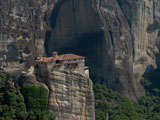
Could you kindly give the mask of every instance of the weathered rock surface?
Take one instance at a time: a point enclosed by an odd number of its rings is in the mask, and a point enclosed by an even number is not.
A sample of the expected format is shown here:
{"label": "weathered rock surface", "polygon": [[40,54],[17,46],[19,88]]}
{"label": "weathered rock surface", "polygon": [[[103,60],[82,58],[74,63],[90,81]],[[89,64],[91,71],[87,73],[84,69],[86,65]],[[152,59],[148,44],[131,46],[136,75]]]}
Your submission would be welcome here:
{"label": "weathered rock surface", "polygon": [[82,74],[77,71],[73,69],[69,69],[63,70],[55,69],[51,71],[46,69],[40,68],[38,69],[37,70],[37,80],[42,82],[46,84],[48,86],[49,92],[49,109],[53,111],[56,114],[57,120],[95,120],[94,101],[94,96],[92,86],[92,81],[84,74]]}
{"label": "weathered rock surface", "polygon": [[160,1],[158,0],[136,0],[138,1],[132,0],[119,0],[122,2],[120,2],[122,10],[129,24],[130,24],[132,37],[133,43],[133,48],[134,54],[133,52],[134,68],[134,73],[136,77],[136,78],[140,76],[146,72],[155,68],[159,65],[159,52],[160,46],[159,48],[160,32]]}
{"label": "weathered rock surface", "polygon": [[35,57],[44,55],[44,47],[45,41],[46,31],[50,30],[50,16],[55,3],[58,1],[54,0],[11,0],[13,1],[7,0],[0,0],[0,60],[1,66],[7,71],[12,73],[17,76],[21,76],[19,80],[19,84],[23,85],[30,84],[36,84],[45,86],[49,91],[50,96],[49,97],[49,107],[57,116],[57,120],[94,120],[94,97],[92,87],[92,83],[90,79],[78,73],[72,73],[63,71],[59,72],[59,75],[63,75],[58,77],[50,75],[46,77],[44,76],[36,76],[33,74],[24,73],[21,75],[22,71],[26,71],[30,66],[34,64]]}
{"label": "weathered rock surface", "polygon": [[79,70],[75,69],[59,69],[59,67],[48,71],[47,67],[40,67],[35,70],[36,71],[28,72],[23,72],[23,73],[17,82],[20,86],[32,84],[40,85],[45,87],[49,94],[49,103],[48,108],[55,113],[56,117],[56,120],[95,120],[94,96],[93,88],[92,86],[92,82],[89,77],[85,72],[79,72]]}
{"label": "weathered rock surface", "polygon": [[44,54],[44,47],[45,31],[50,28],[49,27],[48,22],[48,15],[50,16],[53,7],[55,2],[54,1],[56,0],[4,0],[0,0],[0,64],[4,67],[10,68],[12,69],[7,69],[7,71],[18,71],[27,68],[27,69],[32,65],[35,58],[36,57]]}
{"label": "weathered rock surface", "polygon": [[50,32],[50,36],[47,40],[48,44],[46,52],[50,55],[52,51],[58,51],[62,53],[66,52],[73,52],[87,57],[87,63],[90,68],[90,74],[91,78],[94,82],[105,83],[110,87],[117,90],[124,95],[128,96],[132,99],[135,99],[144,94],[144,90],[135,80],[133,76],[132,46],[132,41],[129,26],[116,0],[89,0],[85,1],[79,0],[69,0],[62,3],[59,9],[57,16],[52,18],[51,24],[54,29]]}
{"label": "weathered rock surface", "polygon": [[30,67],[30,69],[26,72],[22,72],[21,77],[20,75],[19,79],[15,82],[18,83],[19,86],[21,86],[33,84],[40,85],[44,87],[48,92],[49,94],[49,90],[47,86],[48,85],[46,85],[42,82],[41,81],[37,81],[37,78],[35,74],[34,67]]}
{"label": "weathered rock surface", "polygon": [[67,53],[69,52],[87,56],[87,64],[90,68],[90,75],[94,82],[97,82],[106,84],[110,87],[119,91],[123,95],[128,96],[132,99],[135,99],[145,94],[140,84],[134,79],[140,76],[145,72],[152,68],[156,68],[157,66],[159,55],[159,38],[160,34],[159,29],[159,10],[160,2],[157,0],[119,0],[119,5],[116,0],[24,0],[26,1],[18,0],[0,0],[0,59],[2,66],[8,68],[7,71],[12,71],[19,74],[22,70],[27,69],[34,63],[34,59],[35,57],[44,55],[44,49],[48,56],[55,50],[61,53]]}
{"label": "weathered rock surface", "polygon": [[[160,0],[0,0],[0,64],[5,70],[13,73],[17,76],[21,75],[21,70],[27,70],[34,62],[35,57],[46,55],[50,56],[52,51],[57,51],[60,53],[75,53],[86,57],[86,64],[89,66],[91,79],[95,82],[103,83],[120,92],[122,95],[127,96],[132,99],[136,99],[145,94],[144,91],[138,80],[143,74],[155,68],[159,65],[159,60],[160,56],[159,52],[160,46],[159,42],[160,38]],[[58,120],[94,120],[94,104],[91,80],[85,76],[74,71],[62,70],[64,71],[53,71],[53,73],[47,72],[45,75],[40,72],[37,76],[25,74],[24,73],[22,83],[27,84],[39,84],[44,83],[50,94],[49,104],[49,108],[55,112]]]}

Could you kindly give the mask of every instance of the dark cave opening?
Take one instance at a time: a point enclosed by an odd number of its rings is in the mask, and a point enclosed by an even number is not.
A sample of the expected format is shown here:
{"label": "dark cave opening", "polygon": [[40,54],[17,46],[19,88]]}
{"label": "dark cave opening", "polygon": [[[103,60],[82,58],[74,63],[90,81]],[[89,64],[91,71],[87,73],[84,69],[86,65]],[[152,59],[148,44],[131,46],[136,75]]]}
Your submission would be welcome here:
{"label": "dark cave opening", "polygon": [[[73,41],[73,40],[62,48],[58,50],[61,54],[66,53],[71,53],[83,56],[87,57],[86,58],[86,65],[89,66],[90,73],[90,77],[96,84],[96,82],[103,83],[104,79],[100,73],[102,66],[102,46],[101,48],[104,39],[103,37],[103,33],[101,30],[100,32],[92,33],[86,33],[75,39],[74,40],[76,41]],[[98,73],[100,74],[97,74]]]}
{"label": "dark cave opening", "polygon": [[[61,46],[57,46],[51,45],[53,47],[48,51],[46,51],[47,55],[52,55],[50,54],[54,51],[56,51],[60,54],[71,53],[86,57],[86,65],[89,66],[90,76],[91,80],[92,78],[93,83],[99,83],[108,85],[109,84],[108,81],[111,80],[111,82],[114,78],[113,77],[114,72],[113,74],[112,58],[112,55],[110,56],[107,51],[109,51],[106,49],[110,49],[108,44],[107,46],[106,43],[104,33],[103,31],[97,31],[99,32],[89,33],[83,33],[85,34],[78,36],[80,37],[75,37],[68,43]],[[57,40],[57,41],[48,37],[47,40],[53,40],[55,44],[56,43],[60,41]],[[104,71],[108,73],[106,75],[104,72]],[[46,45],[48,46],[47,43]],[[105,62],[108,61],[110,62]],[[112,86],[111,84],[110,87]],[[111,57],[108,57],[109,56]]]}
{"label": "dark cave opening", "polygon": [[[111,53],[113,52],[110,44],[110,38],[106,38],[108,39],[106,42],[105,34],[103,30],[99,29],[97,29],[93,32],[83,32],[78,33],[75,27],[75,31],[71,31],[70,37],[63,40],[61,40],[61,36],[55,37],[54,36],[59,28],[55,28],[58,26],[57,20],[60,10],[61,6],[65,3],[65,0],[61,0],[59,1],[58,1],[53,10],[49,21],[52,28],[52,30],[46,32],[45,43],[44,45],[46,54],[47,56],[51,56],[53,51],[57,51],[60,54],[71,53],[86,57],[86,65],[90,67],[89,68],[90,77],[94,83],[100,83],[105,84],[111,87],[113,86],[115,79],[114,74],[113,56],[115,56]],[[82,28],[87,30],[87,27]],[[84,24],[87,25],[89,28],[89,24]],[[71,24],[70,21],[69,24]],[[64,35],[63,38],[65,37]]]}

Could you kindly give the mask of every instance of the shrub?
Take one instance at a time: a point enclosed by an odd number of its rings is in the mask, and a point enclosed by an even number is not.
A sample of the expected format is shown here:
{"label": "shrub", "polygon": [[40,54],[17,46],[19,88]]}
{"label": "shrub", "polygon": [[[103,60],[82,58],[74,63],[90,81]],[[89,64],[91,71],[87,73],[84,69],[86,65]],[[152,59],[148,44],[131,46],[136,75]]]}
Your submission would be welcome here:
{"label": "shrub", "polygon": [[43,111],[47,109],[48,101],[48,93],[46,89],[42,86],[38,86],[33,84],[34,85],[27,85],[22,87],[22,93],[25,99],[25,101],[27,108],[28,111]]}

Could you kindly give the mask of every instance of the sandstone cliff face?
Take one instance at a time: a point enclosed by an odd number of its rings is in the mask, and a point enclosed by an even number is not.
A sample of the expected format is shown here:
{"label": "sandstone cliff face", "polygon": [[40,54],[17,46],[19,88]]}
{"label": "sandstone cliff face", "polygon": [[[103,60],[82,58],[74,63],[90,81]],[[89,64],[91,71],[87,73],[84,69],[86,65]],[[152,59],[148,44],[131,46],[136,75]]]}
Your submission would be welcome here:
{"label": "sandstone cliff face", "polygon": [[[116,0],[42,0],[28,0],[24,1],[20,0],[0,0],[0,12],[1,16],[0,23],[0,57],[4,68],[5,66],[7,71],[11,71],[20,74],[16,71],[20,71],[26,69],[32,65],[35,57],[44,55],[44,49],[47,55],[51,55],[51,52],[56,50],[61,53],[76,53],[87,57],[87,63],[90,68],[90,75],[94,82],[97,82],[106,84],[110,87],[117,90],[124,95],[128,96],[133,99],[135,99],[145,94],[139,83],[134,78],[134,73],[143,74],[150,65],[156,67],[156,60],[158,51],[158,47],[154,47],[154,45],[158,46],[159,32],[158,28],[155,26],[159,26],[159,1],[153,0],[119,0],[122,6],[120,8]],[[142,49],[144,44],[144,50]]]}
{"label": "sandstone cliff face", "polygon": [[133,48],[134,54],[133,52],[134,68],[134,73],[136,77],[138,77],[145,73],[143,72],[148,72],[148,70],[152,70],[152,69],[157,67],[157,63],[159,66],[159,47],[160,29],[159,31],[160,23],[160,1],[158,0],[136,0],[138,1],[130,0],[121,0],[120,4],[123,12],[130,25],[131,29],[132,38],[133,42]]}
{"label": "sandstone cliff face", "polygon": [[54,0],[11,0],[0,0],[0,65],[1,63],[3,67],[13,68],[11,69],[6,69],[9,71],[14,71],[18,72],[18,70],[20,70],[25,69],[27,65],[29,65],[33,64],[33,61],[36,56],[43,55],[44,53],[44,49],[43,44],[44,46],[45,32],[48,28],[49,30],[48,18],[48,14],[50,17],[50,13],[54,5]]}
{"label": "sandstone cliff face", "polygon": [[37,76],[37,80],[46,84],[49,90],[49,109],[53,111],[56,115],[57,120],[95,120],[94,101],[94,96],[92,86],[92,82],[87,75],[84,74],[79,72],[74,69],[67,69],[61,70],[57,68],[54,68],[52,71],[47,69],[41,68],[43,69],[39,68],[36,70]]}
{"label": "sandstone cliff face", "polygon": [[41,85],[45,87],[49,94],[49,101],[48,108],[55,113],[56,117],[56,120],[95,120],[94,96],[93,88],[92,86],[92,82],[89,77],[87,73],[79,71],[79,70],[73,68],[71,69],[62,69],[59,67],[54,67],[54,69],[48,69],[47,66],[42,66],[37,68],[31,73],[32,72],[27,72],[23,73],[18,81],[18,83],[21,87],[23,85],[34,84]]}
{"label": "sandstone cliff face", "polygon": [[56,72],[55,75],[47,74],[49,76],[37,76],[26,73],[21,75],[22,70],[27,70],[30,66],[34,64],[35,57],[44,55],[44,48],[46,32],[51,29],[50,22],[50,18],[54,4],[58,1],[54,0],[11,0],[13,1],[8,0],[2,1],[0,0],[0,60],[0,66],[4,68],[5,70],[14,74],[14,75],[21,76],[19,80],[19,84],[34,84],[43,85],[48,90],[49,94],[49,107],[57,116],[57,120],[94,120],[94,97],[92,87],[92,83],[90,79],[86,76],[78,73],[61,71],[62,72]]}
{"label": "sandstone cliff face", "polygon": [[[87,63],[90,67],[90,74],[91,78],[94,82],[105,83],[110,87],[117,90],[123,94],[123,95],[128,96],[133,99],[135,99],[144,94],[144,92],[135,80],[133,76],[132,59],[132,41],[129,26],[125,18],[122,13],[120,8],[116,0],[101,0],[103,1],[95,0],[86,1],[78,0],[69,0],[62,3],[59,9],[57,17],[52,18],[52,20],[57,19],[53,23],[51,22],[53,29],[50,33],[48,40],[47,48],[46,52],[50,55],[52,51],[58,51],[62,53],[66,52],[73,52],[77,54],[83,55],[87,57]],[[141,90],[141,93],[138,91]]]}

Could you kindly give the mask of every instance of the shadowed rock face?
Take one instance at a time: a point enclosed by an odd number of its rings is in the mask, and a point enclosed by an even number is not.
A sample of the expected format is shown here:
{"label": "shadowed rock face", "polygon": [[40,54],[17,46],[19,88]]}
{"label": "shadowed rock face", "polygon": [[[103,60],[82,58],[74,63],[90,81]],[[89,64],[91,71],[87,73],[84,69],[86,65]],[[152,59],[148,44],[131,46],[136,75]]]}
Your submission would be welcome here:
{"label": "shadowed rock face", "polygon": [[[67,0],[69,1],[62,3],[58,11],[58,16],[51,18],[55,21],[53,28],[54,29],[50,32],[50,36],[46,39],[48,44],[46,44],[47,52],[50,56],[52,51],[58,51],[61,53],[74,53],[82,55],[88,57],[86,62],[90,68],[90,73],[91,79],[95,82],[103,83],[114,89],[118,90],[121,93],[126,96],[128,96],[132,99],[135,99],[144,94],[143,90],[140,86],[135,80],[133,76],[132,59],[132,43],[129,26],[123,15],[119,6],[116,0],[101,0],[103,1],[95,0],[89,0],[85,1],[81,0]],[[141,90],[141,93],[138,91]]]}

